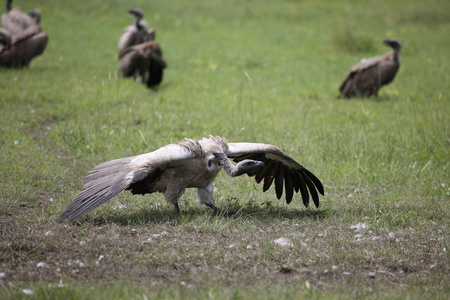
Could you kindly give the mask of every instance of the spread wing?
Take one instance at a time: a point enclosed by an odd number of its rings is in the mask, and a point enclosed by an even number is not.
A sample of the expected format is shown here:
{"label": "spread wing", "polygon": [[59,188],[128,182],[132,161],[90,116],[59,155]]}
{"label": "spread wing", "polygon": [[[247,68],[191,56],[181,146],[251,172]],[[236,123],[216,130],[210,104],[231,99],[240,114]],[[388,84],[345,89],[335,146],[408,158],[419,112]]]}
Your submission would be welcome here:
{"label": "spread wing", "polygon": [[228,143],[229,149],[227,156],[237,162],[247,159],[257,160],[265,163],[265,167],[255,175],[256,182],[259,183],[264,179],[263,190],[264,192],[268,190],[274,181],[277,198],[280,199],[283,192],[283,183],[285,189],[287,205],[291,202],[295,191],[301,193],[304,205],[308,207],[310,194],[316,207],[319,207],[319,197],[318,192],[324,196],[324,189],[320,180],[312,173],[303,166],[280,150],[275,146],[269,144],[251,143]]}
{"label": "spread wing", "polygon": [[153,152],[131,157],[117,159],[100,164],[88,172],[84,179],[84,184],[81,191],[60,216],[56,221],[60,222],[66,219],[70,222],[74,221],[83,215],[114,197],[120,192],[128,188],[133,184],[141,181],[149,177],[153,173],[165,168],[169,163],[182,160],[196,158],[201,154],[201,149],[196,140],[189,140],[179,144],[169,144]]}

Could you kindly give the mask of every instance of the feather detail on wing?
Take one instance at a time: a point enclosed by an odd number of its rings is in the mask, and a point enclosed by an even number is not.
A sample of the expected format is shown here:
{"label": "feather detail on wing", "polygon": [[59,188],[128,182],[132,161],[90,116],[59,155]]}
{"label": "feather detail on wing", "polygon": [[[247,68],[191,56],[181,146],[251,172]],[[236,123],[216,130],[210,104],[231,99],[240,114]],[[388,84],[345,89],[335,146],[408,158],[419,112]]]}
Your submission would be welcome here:
{"label": "feather detail on wing", "polygon": [[261,161],[265,163],[265,167],[255,175],[256,182],[259,183],[264,179],[263,190],[264,192],[268,190],[274,181],[275,183],[275,191],[278,199],[281,198],[283,191],[283,183],[285,191],[287,205],[291,202],[295,191],[296,193],[300,191],[305,206],[309,206],[309,201],[310,195],[316,207],[319,207],[319,199],[318,192],[324,196],[324,189],[322,184],[317,177],[303,166],[280,150],[280,149],[273,145],[257,143],[228,143],[229,149],[228,148],[227,156],[237,162],[247,159]]}
{"label": "feather detail on wing", "polygon": [[169,144],[155,151],[149,153],[131,157],[117,159],[100,164],[88,172],[84,179],[84,184],[81,191],[56,221],[60,222],[66,219],[71,223],[89,211],[108,201],[122,191],[130,187],[130,185],[143,180],[149,176],[154,172],[165,168],[169,163],[180,160],[196,158],[201,155],[201,148],[196,140],[188,140],[179,144]]}

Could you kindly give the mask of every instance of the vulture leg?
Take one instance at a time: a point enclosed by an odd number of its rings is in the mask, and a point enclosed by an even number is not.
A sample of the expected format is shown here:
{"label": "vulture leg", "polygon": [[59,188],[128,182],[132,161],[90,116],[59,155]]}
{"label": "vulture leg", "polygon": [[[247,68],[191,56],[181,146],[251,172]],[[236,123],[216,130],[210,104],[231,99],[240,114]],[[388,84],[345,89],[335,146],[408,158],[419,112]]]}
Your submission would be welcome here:
{"label": "vulture leg", "polygon": [[213,209],[215,213],[219,215],[230,216],[236,213],[237,211],[238,210],[228,211],[223,211],[215,206],[215,205],[213,201],[213,194],[214,188],[212,184],[210,184],[204,188],[197,188],[197,203],[199,207],[201,207],[205,205],[210,208]]}
{"label": "vulture leg", "polygon": [[186,189],[182,189],[182,190],[168,188],[164,194],[164,196],[168,202],[173,204],[175,208],[175,212],[179,215],[180,211],[178,203],[179,198],[184,194],[185,190]]}
{"label": "vulture leg", "polygon": [[214,212],[218,215],[231,216],[235,214],[238,210],[226,211],[224,211],[218,208],[212,203],[205,203],[207,206],[214,210]]}
{"label": "vulture leg", "polygon": [[179,206],[178,203],[174,203],[175,211],[178,215],[180,212]]}

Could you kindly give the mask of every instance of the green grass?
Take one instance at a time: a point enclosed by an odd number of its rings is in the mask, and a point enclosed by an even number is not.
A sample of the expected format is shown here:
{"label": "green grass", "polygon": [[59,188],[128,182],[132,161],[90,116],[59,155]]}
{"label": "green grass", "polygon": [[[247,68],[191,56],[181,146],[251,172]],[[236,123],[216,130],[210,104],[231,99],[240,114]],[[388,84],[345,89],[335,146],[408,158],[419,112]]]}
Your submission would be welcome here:
{"label": "green grass", "polygon": [[[0,274],[0,299],[32,298],[22,290],[31,289],[35,299],[172,299],[184,298],[207,299],[348,299],[448,299],[450,292],[449,275],[450,149],[449,53],[450,5],[447,1],[234,1],[136,1],[132,4],[145,9],[145,18],[157,31],[157,38],[169,66],[157,91],[150,90],[140,83],[118,78],[117,44],[122,28],[132,22],[129,2],[121,0],[80,2],[15,0],[15,5],[27,10],[38,7],[43,14],[42,27],[49,36],[49,44],[43,55],[32,61],[30,69],[0,69]],[[241,209],[235,218],[222,218],[195,206],[195,191],[188,191],[180,201],[181,215],[177,215],[161,195],[135,196],[125,192],[87,215],[77,226],[53,222],[80,190],[85,173],[96,164],[112,159],[148,152],[185,138],[201,138],[210,134],[222,136],[233,142],[262,142],[276,145],[306,166],[324,182],[326,192],[319,209],[305,209],[298,195],[289,206],[277,200],[273,190],[263,193],[261,187],[248,178],[232,179],[221,173],[215,181],[217,206]],[[382,89],[378,98],[337,100],[338,88],[348,69],[362,58],[382,54],[388,50],[381,42],[386,38],[398,38],[403,44],[400,73],[392,84]],[[281,237],[290,238],[292,247],[277,246],[273,241]]]}

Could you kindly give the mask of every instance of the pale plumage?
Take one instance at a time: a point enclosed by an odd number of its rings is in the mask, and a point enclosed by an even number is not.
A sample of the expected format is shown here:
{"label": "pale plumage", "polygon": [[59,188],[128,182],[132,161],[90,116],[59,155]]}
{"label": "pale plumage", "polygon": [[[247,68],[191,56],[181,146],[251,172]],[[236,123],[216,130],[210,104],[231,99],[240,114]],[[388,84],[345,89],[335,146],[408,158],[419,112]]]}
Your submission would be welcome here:
{"label": "pale plumage", "polygon": [[[233,177],[243,175],[254,176],[258,183],[264,180],[263,191],[267,191],[274,181],[277,198],[281,198],[284,186],[286,197],[286,201],[289,205],[295,192],[300,192],[305,206],[309,204],[310,194],[316,207],[320,206],[318,193],[324,194],[323,185],[317,177],[274,145],[255,143],[229,143],[223,138],[210,136],[201,140],[189,139],[177,144],[170,144],[152,152],[132,157],[117,159],[100,164],[89,171],[85,178],[82,190],[61,215],[57,221],[67,220],[71,222],[76,220],[89,211],[109,200],[123,190],[130,190],[132,194],[143,194],[157,192],[163,193],[167,201],[175,206],[176,212],[179,212],[178,201],[184,192],[186,188],[197,188],[197,200],[200,207],[205,205],[217,212],[222,213],[213,203],[213,187],[212,183],[219,171],[223,168],[227,174]],[[231,163],[230,158],[237,162],[235,166]]]}
{"label": "pale plumage", "polygon": [[123,51],[128,47],[143,43],[150,40],[152,32],[148,28],[147,23],[142,19],[144,15],[142,10],[138,8],[130,9],[129,12],[135,16],[135,23],[132,25],[126,27],[123,31],[118,44],[119,60],[123,55]]}
{"label": "pale plumage", "polygon": [[6,9],[9,13],[3,13],[1,17],[2,27],[6,29],[11,35],[15,35],[20,33],[26,29],[31,26],[40,24],[41,15],[39,11],[35,10],[31,10],[27,14],[23,12],[18,8],[12,8],[12,0],[7,0],[6,5]]}
{"label": "pale plumage", "polygon": [[351,68],[346,79],[340,87],[340,98],[363,97],[369,97],[372,95],[377,95],[380,88],[393,80],[400,67],[399,56],[401,45],[399,41],[395,40],[385,40],[383,43],[393,48],[393,51],[381,56],[374,57],[367,59],[363,59],[362,61]]}

